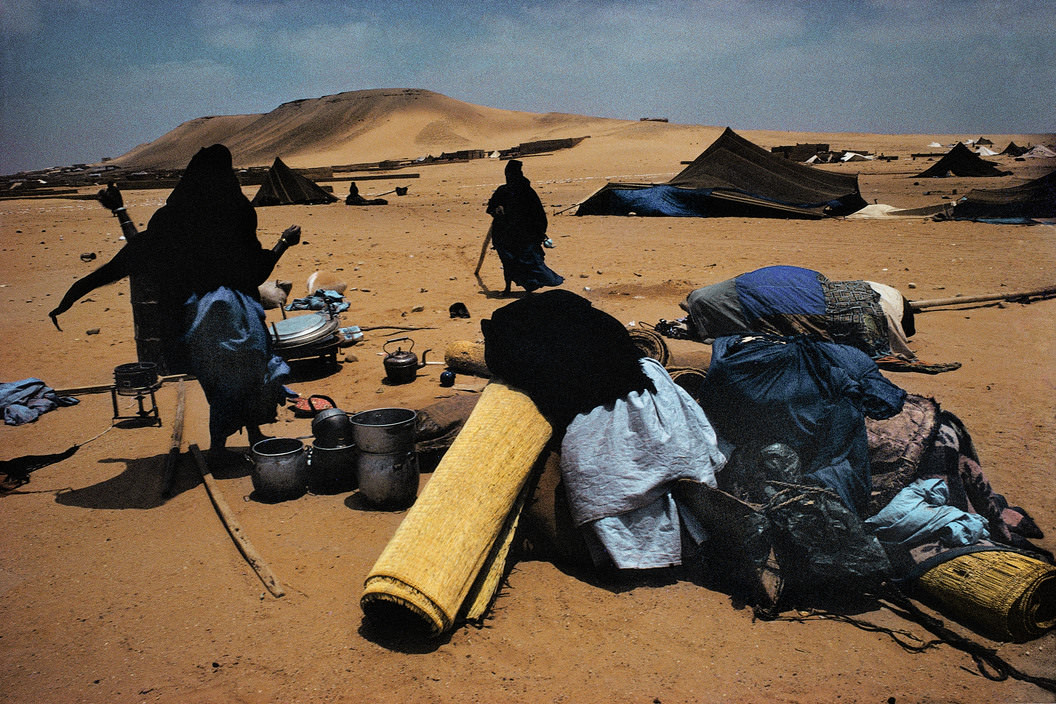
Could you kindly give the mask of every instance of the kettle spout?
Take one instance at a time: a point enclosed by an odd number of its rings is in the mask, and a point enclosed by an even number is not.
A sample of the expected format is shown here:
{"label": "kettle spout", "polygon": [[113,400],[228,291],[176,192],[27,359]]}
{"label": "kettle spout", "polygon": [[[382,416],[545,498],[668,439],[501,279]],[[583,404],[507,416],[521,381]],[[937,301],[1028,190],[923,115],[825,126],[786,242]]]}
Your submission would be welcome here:
{"label": "kettle spout", "polygon": [[427,354],[431,351],[431,348],[426,350],[422,353],[421,363],[418,366],[419,369],[423,368],[427,365],[426,358]]}

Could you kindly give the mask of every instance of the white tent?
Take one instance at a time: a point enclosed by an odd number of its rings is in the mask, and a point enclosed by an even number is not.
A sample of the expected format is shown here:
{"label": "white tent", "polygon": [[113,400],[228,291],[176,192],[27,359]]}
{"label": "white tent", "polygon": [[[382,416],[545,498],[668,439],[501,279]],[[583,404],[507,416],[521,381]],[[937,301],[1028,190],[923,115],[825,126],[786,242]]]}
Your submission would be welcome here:
{"label": "white tent", "polygon": [[872,156],[866,156],[858,153],[850,152],[846,152],[840,159],[842,162],[859,161],[869,160],[873,158]]}
{"label": "white tent", "polygon": [[994,156],[998,154],[998,152],[992,150],[984,146],[980,146],[976,153],[982,156]]}
{"label": "white tent", "polygon": [[927,147],[932,148],[941,148],[944,146],[943,145],[937,142],[933,141],[927,145]]}

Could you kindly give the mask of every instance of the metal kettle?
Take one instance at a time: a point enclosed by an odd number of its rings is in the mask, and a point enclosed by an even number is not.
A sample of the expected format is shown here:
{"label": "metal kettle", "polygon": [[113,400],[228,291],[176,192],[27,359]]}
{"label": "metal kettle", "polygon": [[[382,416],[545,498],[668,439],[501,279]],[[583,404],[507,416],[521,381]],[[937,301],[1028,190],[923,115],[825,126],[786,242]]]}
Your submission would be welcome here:
{"label": "metal kettle", "polygon": [[[402,384],[416,380],[417,370],[426,365],[425,357],[430,350],[423,351],[421,363],[413,352],[414,341],[409,337],[401,337],[386,341],[383,345],[383,350],[387,353],[383,361],[387,379],[394,384]],[[399,345],[394,353],[387,350],[388,344],[409,341],[411,346],[405,352]]]}

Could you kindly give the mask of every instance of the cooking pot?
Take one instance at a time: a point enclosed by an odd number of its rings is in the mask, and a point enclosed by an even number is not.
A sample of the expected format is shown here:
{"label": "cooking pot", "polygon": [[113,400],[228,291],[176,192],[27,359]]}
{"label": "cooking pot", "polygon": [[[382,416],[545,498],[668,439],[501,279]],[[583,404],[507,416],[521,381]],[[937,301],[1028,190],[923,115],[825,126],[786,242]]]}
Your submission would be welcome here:
{"label": "cooking pot", "polygon": [[[425,357],[430,350],[423,351],[421,364],[413,351],[414,341],[409,337],[393,338],[382,345],[383,349],[387,354],[383,361],[384,366],[388,380],[394,384],[401,384],[410,382],[415,380],[417,370],[425,366],[426,362]],[[409,341],[411,346],[405,352],[399,345],[394,353],[387,350],[387,344]]]}
{"label": "cooking pot", "polygon": [[330,448],[352,445],[354,441],[352,424],[347,413],[339,408],[333,407],[318,412],[313,419],[311,425],[312,432],[315,437],[315,445]]}
{"label": "cooking pot", "polygon": [[356,413],[349,419],[352,426],[355,444],[361,452],[372,453],[395,453],[408,451],[414,449],[417,413],[415,410],[403,408],[379,408]]}
{"label": "cooking pot", "polygon": [[306,490],[307,450],[300,440],[293,438],[270,438],[257,442],[252,447],[254,466],[251,475],[252,483],[256,494],[266,501],[278,501],[295,498],[304,494]]}

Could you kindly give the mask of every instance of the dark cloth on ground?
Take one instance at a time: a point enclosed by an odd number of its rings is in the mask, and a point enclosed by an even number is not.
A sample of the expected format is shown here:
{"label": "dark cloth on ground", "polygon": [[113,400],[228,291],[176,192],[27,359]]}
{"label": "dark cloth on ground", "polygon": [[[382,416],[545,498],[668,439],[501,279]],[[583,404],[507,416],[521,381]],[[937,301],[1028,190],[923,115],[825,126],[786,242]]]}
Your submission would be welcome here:
{"label": "dark cloth on ground", "polygon": [[575,415],[624,397],[635,391],[657,391],[637,361],[644,355],[633,342],[626,328],[614,317],[595,308],[585,298],[564,290],[554,290],[530,296],[497,309],[490,319],[482,319],[481,326],[485,341],[485,363],[492,374],[525,391],[558,430],[565,428]]}
{"label": "dark cloth on ground", "polygon": [[76,397],[60,396],[40,379],[31,377],[14,382],[0,383],[0,408],[6,425],[20,425],[35,421],[42,414],[60,407],[75,405],[80,402]]}
{"label": "dark cloth on ground", "polygon": [[851,510],[859,512],[867,507],[872,484],[864,417],[885,418],[900,412],[906,393],[882,376],[866,354],[852,347],[798,337],[756,336],[725,336],[714,341],[712,361],[701,388],[701,404],[720,436],[751,455],[777,442],[789,446],[800,459],[803,480],[834,490]]}
{"label": "dark cloth on ground", "polygon": [[537,194],[521,171],[521,163],[515,159],[507,163],[506,174],[507,183],[498,187],[489,200],[486,211],[493,217],[492,232],[492,243],[500,258],[506,280],[517,284],[530,291],[546,286],[558,286],[565,280],[545,264],[545,255],[542,248],[548,224],[545,210]]}

